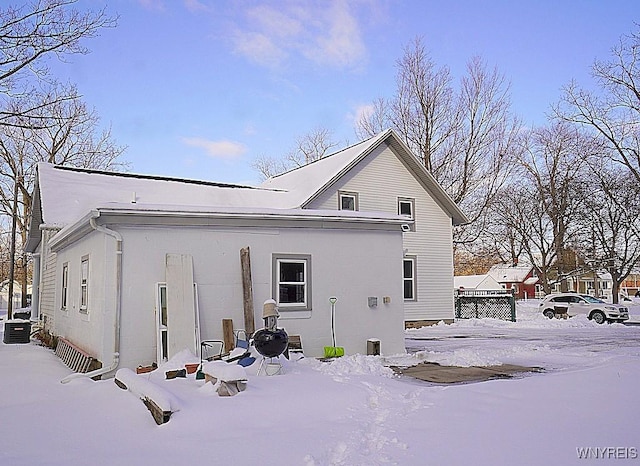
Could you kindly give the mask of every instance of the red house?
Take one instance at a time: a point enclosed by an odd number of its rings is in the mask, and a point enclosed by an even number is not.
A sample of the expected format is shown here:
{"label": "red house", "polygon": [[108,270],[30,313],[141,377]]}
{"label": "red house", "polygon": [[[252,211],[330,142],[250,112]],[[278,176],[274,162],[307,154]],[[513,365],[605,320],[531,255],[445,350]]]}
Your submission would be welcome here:
{"label": "red house", "polygon": [[487,274],[494,278],[504,288],[508,290],[512,290],[516,299],[520,299],[535,298],[536,294],[536,284],[539,280],[535,273],[535,268],[531,265],[516,265],[498,264],[491,267]]}

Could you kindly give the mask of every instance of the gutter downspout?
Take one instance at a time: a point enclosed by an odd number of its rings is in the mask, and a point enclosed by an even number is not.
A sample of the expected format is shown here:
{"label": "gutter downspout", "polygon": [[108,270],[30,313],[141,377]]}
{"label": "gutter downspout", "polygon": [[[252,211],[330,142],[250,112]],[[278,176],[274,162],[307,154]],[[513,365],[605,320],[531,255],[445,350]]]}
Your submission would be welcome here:
{"label": "gutter downspout", "polygon": [[32,288],[31,315],[30,319],[32,323],[40,321],[40,302],[39,297],[40,293],[41,259],[40,251],[32,255],[34,260],[33,267]]}
{"label": "gutter downspout", "polygon": [[74,379],[82,377],[92,378],[98,376],[114,371],[119,365],[120,353],[120,331],[121,309],[122,285],[122,246],[123,240],[121,235],[117,232],[106,227],[96,223],[96,219],[101,214],[97,211],[89,220],[91,226],[94,230],[99,231],[114,238],[116,242],[116,303],[114,329],[114,351],[112,361],[110,365],[87,373],[74,373],[62,379],[61,383],[65,384]]}

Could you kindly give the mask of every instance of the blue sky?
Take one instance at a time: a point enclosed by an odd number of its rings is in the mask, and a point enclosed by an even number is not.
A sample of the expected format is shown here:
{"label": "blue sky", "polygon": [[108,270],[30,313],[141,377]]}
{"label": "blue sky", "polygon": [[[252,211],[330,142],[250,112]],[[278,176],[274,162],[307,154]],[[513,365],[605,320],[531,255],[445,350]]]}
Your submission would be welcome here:
{"label": "blue sky", "polygon": [[595,58],[608,59],[610,48],[640,20],[640,3],[636,0],[547,0],[529,1],[499,0],[348,0],[294,1],[172,0],[80,0],[77,8],[98,9],[107,4],[107,11],[120,16],[118,26],[85,43],[93,51],[87,56],[72,56],[63,64],[54,64],[56,75],[76,83],[87,104],[95,108],[104,125],[111,125],[114,140],[129,147],[124,156],[134,172],[238,183],[259,183],[259,175],[250,165],[257,155],[281,156],[290,150],[297,138],[320,126],[332,130],[334,139],[344,144],[357,142],[353,121],[374,99],[394,95],[396,63],[411,40],[420,35],[436,64],[449,66],[456,81],[464,72],[467,61],[477,54],[511,81],[512,110],[529,125],[544,124],[548,107],[560,97],[560,88],[572,79],[589,85],[589,69]]}

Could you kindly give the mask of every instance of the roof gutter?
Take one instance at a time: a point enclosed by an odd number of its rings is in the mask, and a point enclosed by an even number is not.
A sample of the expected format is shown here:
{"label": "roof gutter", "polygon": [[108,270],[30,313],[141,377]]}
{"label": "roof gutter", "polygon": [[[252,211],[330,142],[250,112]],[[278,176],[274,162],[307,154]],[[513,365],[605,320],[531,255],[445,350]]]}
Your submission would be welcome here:
{"label": "roof gutter", "polygon": [[116,242],[116,248],[115,252],[116,262],[116,297],[115,310],[114,333],[114,348],[111,365],[86,373],[74,373],[61,380],[63,384],[80,377],[87,377],[91,378],[103,375],[113,371],[118,367],[120,359],[120,344],[121,322],[122,280],[122,245],[123,241],[122,237],[118,232],[97,224],[96,219],[101,215],[96,210],[89,219],[90,226],[95,230],[103,233],[114,238]]}

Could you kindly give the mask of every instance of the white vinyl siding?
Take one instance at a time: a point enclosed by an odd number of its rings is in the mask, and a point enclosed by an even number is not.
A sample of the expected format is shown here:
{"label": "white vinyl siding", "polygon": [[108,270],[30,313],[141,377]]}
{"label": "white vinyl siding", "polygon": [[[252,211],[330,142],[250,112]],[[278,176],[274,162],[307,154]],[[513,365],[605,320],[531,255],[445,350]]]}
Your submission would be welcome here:
{"label": "white vinyl siding", "polygon": [[[338,202],[338,191],[358,192],[359,211],[383,212],[398,214],[398,198],[414,200],[414,212],[415,224],[414,231],[404,232],[403,243],[406,254],[417,258],[416,283],[416,295],[418,299],[414,301],[405,301],[405,320],[430,320],[453,319],[454,315],[453,288],[453,260],[451,219],[441,208],[389,147],[382,145],[344,176],[332,188],[315,199],[308,207],[312,209],[334,209]],[[402,282],[402,277],[398,277],[398,287]]]}
{"label": "white vinyl siding", "polygon": [[49,240],[54,234],[48,230],[43,230],[41,244],[41,259],[42,263],[41,276],[41,285],[39,290],[40,296],[39,300],[40,314],[45,322],[45,328],[52,331],[55,327],[55,318],[56,276],[57,272],[56,261],[57,260],[56,253],[51,252],[47,245]]}

